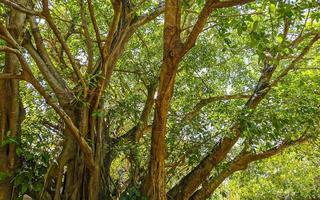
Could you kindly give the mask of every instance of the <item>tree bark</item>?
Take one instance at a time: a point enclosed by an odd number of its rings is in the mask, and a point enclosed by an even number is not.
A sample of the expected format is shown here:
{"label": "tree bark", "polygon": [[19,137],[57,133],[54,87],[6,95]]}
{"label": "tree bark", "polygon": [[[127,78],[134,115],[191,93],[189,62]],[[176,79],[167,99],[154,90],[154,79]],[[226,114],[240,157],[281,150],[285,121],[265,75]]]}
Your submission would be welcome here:
{"label": "tree bark", "polygon": [[182,44],[180,38],[180,5],[179,0],[167,0],[165,3],[165,18],[164,39],[163,62],[161,67],[158,94],[155,103],[155,111],[152,132],[151,144],[150,159],[148,173],[145,179],[144,184],[142,189],[145,196],[146,196],[151,200],[166,200],[166,188],[165,165],[166,149],[165,142],[167,119],[171,97],[173,92],[178,65],[181,57]]}
{"label": "tree bark", "polygon": [[[19,144],[21,128],[21,124],[24,117],[24,112],[21,100],[19,94],[19,80],[15,79],[9,79],[7,80],[0,80],[0,143],[4,142],[10,138],[14,139],[16,142],[7,144],[0,147],[0,174],[4,178],[0,180],[0,200],[6,200],[15,199],[17,194],[17,190],[14,186],[12,180],[16,170],[20,164],[18,156],[16,154],[16,149]],[[8,30],[17,42],[21,42],[23,34],[26,15],[16,10],[11,9],[8,19],[9,23],[8,26]],[[19,61],[15,54],[7,52],[5,55],[5,64],[3,72],[6,73],[18,74],[20,67]],[[21,0],[17,2],[25,6],[26,2],[27,1]]]}

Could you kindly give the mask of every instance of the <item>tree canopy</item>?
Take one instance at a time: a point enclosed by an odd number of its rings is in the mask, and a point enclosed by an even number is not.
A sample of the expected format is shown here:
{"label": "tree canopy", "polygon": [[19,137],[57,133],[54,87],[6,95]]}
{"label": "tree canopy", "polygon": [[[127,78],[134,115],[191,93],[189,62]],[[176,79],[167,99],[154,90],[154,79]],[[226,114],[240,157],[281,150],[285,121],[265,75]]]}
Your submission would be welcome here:
{"label": "tree canopy", "polygon": [[34,199],[55,200],[111,200],[115,199],[178,200],[232,199],[320,199],[319,123],[320,119],[320,5],[318,0],[157,0],[0,0],[0,200],[21,199],[26,194]]}

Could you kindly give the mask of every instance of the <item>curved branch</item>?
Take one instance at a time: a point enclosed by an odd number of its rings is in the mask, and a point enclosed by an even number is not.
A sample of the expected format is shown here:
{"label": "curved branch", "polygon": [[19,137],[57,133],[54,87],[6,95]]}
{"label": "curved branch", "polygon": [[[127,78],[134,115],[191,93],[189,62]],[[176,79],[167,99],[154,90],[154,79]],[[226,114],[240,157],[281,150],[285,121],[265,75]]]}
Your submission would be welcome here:
{"label": "curved branch", "polygon": [[156,89],[155,85],[152,85],[148,87],[148,92],[147,99],[144,106],[142,113],[140,117],[140,120],[138,124],[131,128],[128,132],[123,135],[119,137],[114,139],[113,142],[116,145],[120,142],[124,140],[129,140],[135,142],[139,141],[139,140],[145,132],[150,131],[151,127],[152,126],[148,126],[148,118],[152,110],[152,108],[154,104],[154,97]]}
{"label": "curved branch", "polygon": [[229,162],[225,170],[224,170],[216,176],[209,179],[206,183],[202,184],[202,187],[193,194],[190,198],[190,200],[204,200],[210,197],[210,196],[219,186],[224,180],[235,172],[238,171],[245,170],[248,166],[252,162],[265,159],[275,155],[281,152],[285,149],[294,145],[300,144],[308,140],[303,136],[299,138],[299,139],[291,141],[286,141],[281,144],[270,149],[266,151],[255,154],[249,153],[245,151],[244,151],[236,157],[233,161]]}
{"label": "curved branch", "polygon": [[255,1],[253,0],[233,0],[225,1],[221,2],[220,0],[207,0],[204,7],[203,8],[200,13],[197,20],[190,33],[185,43],[184,42],[183,54],[187,53],[195,44],[196,41],[199,35],[202,31],[210,15],[213,11],[214,9],[230,7],[234,6],[241,5]]}
{"label": "curved branch", "polygon": [[23,13],[29,14],[30,15],[34,15],[41,16],[41,12],[36,12],[38,11],[31,10],[20,4],[16,2],[14,2],[10,0],[0,0],[0,2],[17,10]]}
{"label": "curved branch", "polygon": [[189,121],[195,117],[201,110],[204,107],[214,102],[224,100],[241,99],[245,99],[250,97],[252,95],[242,94],[234,94],[236,95],[231,95],[215,96],[204,99],[202,99],[195,105],[191,111],[184,115],[184,116],[181,121],[181,122],[185,122]]}
{"label": "curved branch", "polygon": [[[180,182],[171,189],[168,193],[168,198],[175,199],[185,199],[189,198],[196,189],[202,184],[203,180],[206,180],[209,176],[213,168],[217,166],[220,162],[224,160],[229,152],[235,144],[239,139],[242,131],[242,129],[240,121],[235,121],[231,127],[230,131],[234,135],[227,137],[223,138],[219,141],[208,155],[204,158],[201,161],[197,166],[184,177],[180,181]],[[255,109],[262,100],[270,90],[269,83],[277,65],[273,65],[269,64],[269,60],[265,59],[264,68],[257,84],[254,93],[250,97],[244,106],[243,110],[250,109]]]}

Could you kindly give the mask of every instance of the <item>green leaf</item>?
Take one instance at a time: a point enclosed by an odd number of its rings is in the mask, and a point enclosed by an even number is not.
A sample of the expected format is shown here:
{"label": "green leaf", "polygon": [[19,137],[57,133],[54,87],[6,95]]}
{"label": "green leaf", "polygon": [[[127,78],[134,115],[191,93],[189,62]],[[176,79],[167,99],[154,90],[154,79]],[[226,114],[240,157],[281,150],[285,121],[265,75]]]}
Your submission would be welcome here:
{"label": "green leaf", "polygon": [[28,185],[23,184],[21,187],[21,193],[24,194],[25,194],[25,193],[27,190],[28,189]]}
{"label": "green leaf", "polygon": [[273,3],[271,3],[269,7],[271,12],[274,13],[276,12],[276,5]]}
{"label": "green leaf", "polygon": [[281,44],[283,41],[283,37],[281,36],[277,36],[276,38],[276,42],[279,44]]}

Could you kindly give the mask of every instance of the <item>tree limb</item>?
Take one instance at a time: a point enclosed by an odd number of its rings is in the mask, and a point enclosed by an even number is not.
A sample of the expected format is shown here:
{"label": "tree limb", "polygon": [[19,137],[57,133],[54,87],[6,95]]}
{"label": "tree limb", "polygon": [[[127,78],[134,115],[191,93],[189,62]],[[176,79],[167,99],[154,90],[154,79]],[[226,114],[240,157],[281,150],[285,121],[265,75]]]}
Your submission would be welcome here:
{"label": "tree limb", "polygon": [[303,136],[299,138],[299,139],[291,141],[286,141],[281,144],[270,149],[266,151],[255,154],[244,151],[237,156],[234,160],[228,163],[226,169],[221,172],[216,176],[211,178],[204,184],[202,184],[202,187],[193,194],[190,198],[190,200],[204,200],[210,197],[210,196],[219,186],[224,180],[235,172],[237,171],[244,170],[248,167],[249,164],[255,161],[262,160],[268,158],[281,152],[285,149],[294,145],[296,145],[304,142],[308,139],[304,136]]}
{"label": "tree limb", "polygon": [[220,0],[207,0],[204,7],[203,8],[200,13],[196,22],[191,31],[184,44],[183,53],[184,54],[186,53],[194,46],[197,39],[199,35],[202,31],[210,15],[213,11],[214,9],[230,7],[238,5],[242,5],[251,2],[255,1],[253,0],[233,0],[225,1],[221,2]]}
{"label": "tree limb", "polygon": [[139,140],[142,136],[145,131],[149,131],[151,127],[149,126],[148,125],[148,119],[153,107],[154,103],[154,97],[156,89],[155,85],[150,85],[148,88],[148,92],[147,99],[144,106],[142,113],[140,117],[139,123],[130,129],[128,132],[121,136],[113,140],[113,144],[117,145],[120,141],[127,140],[129,140],[133,142],[138,142]]}
{"label": "tree limb", "polygon": [[38,11],[31,10],[20,4],[16,2],[10,1],[12,0],[0,0],[0,2],[19,11],[23,13],[25,13],[31,15],[41,16],[41,12],[36,12]]}
{"label": "tree limb", "polygon": [[85,9],[84,4],[84,0],[80,0],[80,9],[81,23],[83,30],[83,34],[85,39],[85,43],[87,48],[87,58],[88,62],[87,67],[87,72],[89,72],[90,73],[93,67],[93,58],[94,54],[93,49],[93,44],[92,39],[91,39],[87,21]]}
{"label": "tree limb", "polygon": [[88,1],[88,8],[90,16],[93,26],[95,33],[95,34],[97,41],[101,56],[103,55],[103,51],[100,32],[98,27],[94,11],[94,8],[92,4],[92,0],[88,0],[87,3]]}
{"label": "tree limb", "polygon": [[[200,163],[192,170],[185,176],[181,179],[179,183],[172,188],[168,193],[168,199],[185,199],[189,198],[192,194],[200,185],[210,174],[213,168],[217,166],[221,161],[223,161],[229,152],[238,140],[240,137],[242,130],[241,123],[240,121],[236,121],[231,125],[230,132],[234,134],[232,136],[222,138],[214,147],[206,157],[202,159]],[[269,59],[266,59],[264,63],[264,68],[257,84],[255,90],[246,103],[243,110],[251,109],[255,109],[257,106],[269,91],[269,83],[274,72],[277,66],[269,63]]]}

